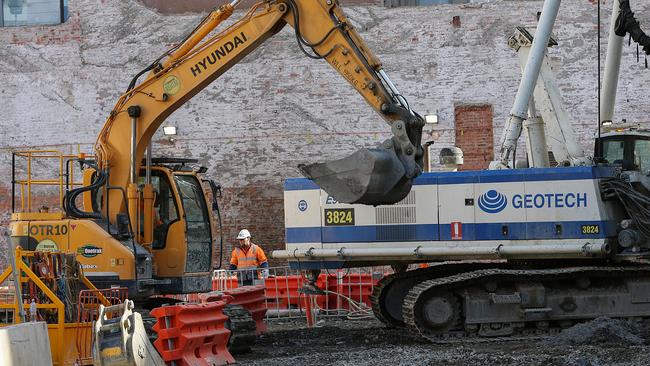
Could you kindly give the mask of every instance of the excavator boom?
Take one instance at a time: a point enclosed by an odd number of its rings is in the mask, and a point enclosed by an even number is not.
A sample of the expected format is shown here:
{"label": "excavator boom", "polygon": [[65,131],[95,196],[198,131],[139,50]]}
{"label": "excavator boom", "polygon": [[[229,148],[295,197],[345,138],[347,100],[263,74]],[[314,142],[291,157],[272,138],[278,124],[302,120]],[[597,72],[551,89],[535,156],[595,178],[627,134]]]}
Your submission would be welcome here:
{"label": "excavator boom", "polygon": [[[336,0],[265,0],[256,4],[240,19],[222,31],[212,31],[230,15],[239,1],[237,0],[214,11],[200,23],[191,35],[136,76],[125,94],[120,98],[99,136],[96,146],[98,170],[110,169],[109,186],[126,187],[133,185],[143,157],[154,133],[166,118],[174,111],[287,24],[293,26],[300,49],[309,57],[326,61],[349,82],[386,121],[390,125],[394,136],[373,149],[363,149],[349,157],[337,161],[300,166],[300,170],[340,201],[373,204],[395,203],[409,193],[412,179],[420,173],[423,152],[420,142],[423,119],[409,108],[407,103],[384,72],[378,59],[372,54],[343,13]],[[113,223],[117,213],[124,212],[125,202],[123,193],[118,190],[111,190],[108,195],[110,212],[106,213]],[[137,77],[148,71],[147,79],[137,85]]]}

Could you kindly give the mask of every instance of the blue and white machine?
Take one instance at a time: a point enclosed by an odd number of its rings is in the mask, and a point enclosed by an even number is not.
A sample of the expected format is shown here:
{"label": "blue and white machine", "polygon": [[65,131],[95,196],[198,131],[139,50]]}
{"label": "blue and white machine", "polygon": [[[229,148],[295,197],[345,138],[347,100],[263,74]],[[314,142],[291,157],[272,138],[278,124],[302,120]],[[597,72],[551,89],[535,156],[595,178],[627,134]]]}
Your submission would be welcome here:
{"label": "blue and white machine", "polygon": [[[383,277],[373,288],[372,307],[377,318],[393,327],[404,327],[432,341],[480,337],[499,337],[555,334],[574,323],[604,316],[650,320],[650,175],[650,132],[633,125],[617,125],[615,132],[600,133],[595,142],[594,160],[577,144],[568,113],[561,107],[561,99],[546,52],[561,0],[545,0],[535,35],[521,28],[509,41],[522,60],[523,76],[495,160],[487,171],[425,173],[414,180],[412,190],[402,201],[390,206],[365,206],[340,203],[307,179],[288,179],[285,184],[286,249],[271,253],[274,258],[286,258],[294,268],[306,269],[310,282],[305,291],[314,291],[320,269],[385,264],[391,264],[396,272]],[[601,128],[612,119],[620,62],[621,34],[630,33],[638,43],[646,40],[627,1],[613,1],[608,56],[603,84]],[[529,169],[514,169],[516,146],[524,130]],[[408,269],[406,263],[438,262],[426,268]],[[549,151],[561,167],[550,168]]]}
{"label": "blue and white machine", "polygon": [[607,238],[617,236],[615,207],[602,199],[598,185],[600,179],[613,176],[612,168],[588,167],[530,169],[425,173],[416,179],[412,190],[406,198],[397,204],[388,206],[373,206],[341,204],[308,179],[288,179],[285,183],[285,204],[286,250],[273,252],[274,258],[287,258],[292,265],[304,268],[333,268],[370,264],[458,259],[578,258],[607,255],[611,249]]}

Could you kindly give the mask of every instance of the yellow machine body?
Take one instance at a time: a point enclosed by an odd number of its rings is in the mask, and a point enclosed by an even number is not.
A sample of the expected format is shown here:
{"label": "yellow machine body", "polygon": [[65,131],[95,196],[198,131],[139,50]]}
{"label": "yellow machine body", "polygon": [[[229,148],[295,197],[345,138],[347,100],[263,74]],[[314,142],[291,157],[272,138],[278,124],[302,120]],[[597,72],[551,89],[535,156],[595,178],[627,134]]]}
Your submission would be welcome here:
{"label": "yellow machine body", "polygon": [[39,251],[57,251],[74,252],[78,254],[78,260],[87,276],[92,278],[92,272],[113,273],[114,278],[129,280],[134,279],[134,266],[133,253],[121,242],[114,238],[95,222],[88,220],[79,219],[75,220],[63,218],[61,213],[13,213],[11,226],[11,237],[15,245],[20,245],[24,250]]}

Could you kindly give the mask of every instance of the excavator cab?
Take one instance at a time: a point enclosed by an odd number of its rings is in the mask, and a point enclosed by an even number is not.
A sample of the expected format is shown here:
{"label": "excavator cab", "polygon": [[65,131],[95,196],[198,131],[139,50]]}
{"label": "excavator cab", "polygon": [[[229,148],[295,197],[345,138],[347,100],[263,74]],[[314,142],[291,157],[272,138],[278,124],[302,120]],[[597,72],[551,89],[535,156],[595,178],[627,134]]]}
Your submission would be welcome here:
{"label": "excavator cab", "polygon": [[[152,236],[144,235],[148,227],[145,223],[145,201],[141,195],[137,201],[137,219],[114,230],[108,229],[115,237],[129,238],[132,232],[138,243],[147,249],[155,266],[152,270],[152,279],[160,293],[200,292],[210,290],[211,286],[209,274],[212,268],[214,240],[216,236],[212,223],[217,221],[221,224],[219,214],[216,220],[212,214],[220,209],[216,197],[220,195],[220,187],[211,180],[203,179],[202,175],[207,169],[203,167],[196,167],[197,160],[178,158],[152,158],[148,176],[145,165],[140,169],[137,182],[140,192],[144,191],[144,186],[148,181],[153,191],[152,228]],[[106,210],[105,188],[101,188],[87,193],[92,202],[85,201],[84,206],[96,212],[102,212]],[[144,273],[142,261],[136,261],[136,269]],[[207,196],[212,196],[210,203]],[[127,216],[124,221],[129,222]]]}
{"label": "excavator cab", "polygon": [[[157,267],[155,278],[172,278],[170,285],[161,285],[169,292],[187,290],[188,284],[183,283],[190,276],[204,276],[211,271],[213,259],[213,238],[216,236],[212,229],[212,211],[206,199],[206,188],[202,182],[200,173],[205,171],[205,167],[196,169],[191,166],[197,160],[166,158],[153,158],[151,170],[151,182],[154,191],[153,220],[153,233],[151,249]],[[141,169],[139,181],[144,184],[146,178],[145,169]],[[204,290],[207,284],[199,285],[192,285]],[[143,225],[138,225],[139,232],[143,232]],[[213,198],[213,208],[216,203]]]}
{"label": "excavator cab", "polygon": [[595,156],[601,157],[601,163],[608,165],[620,166],[623,171],[637,171],[644,175],[650,173],[650,131],[636,130],[628,130],[618,129],[620,130],[603,134],[600,138],[596,139]]}

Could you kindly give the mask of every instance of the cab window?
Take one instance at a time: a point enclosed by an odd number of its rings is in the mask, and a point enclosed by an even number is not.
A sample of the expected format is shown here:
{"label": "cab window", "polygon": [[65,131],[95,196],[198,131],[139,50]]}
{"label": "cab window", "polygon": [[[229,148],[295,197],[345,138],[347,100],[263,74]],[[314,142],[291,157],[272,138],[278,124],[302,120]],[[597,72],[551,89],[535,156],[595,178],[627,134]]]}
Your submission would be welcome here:
{"label": "cab window", "polygon": [[620,163],[624,160],[624,149],[625,145],[624,141],[620,140],[604,140],[603,143],[603,157],[609,164]]}
{"label": "cab window", "polygon": [[211,270],[212,244],[212,239],[210,219],[203,189],[200,183],[196,177],[192,175],[177,174],[179,175],[174,175],[185,214],[187,238],[187,251],[186,272],[204,272]]}
{"label": "cab window", "polygon": [[634,159],[635,165],[639,171],[644,173],[650,171],[650,140],[636,140],[635,142],[634,155]]}

